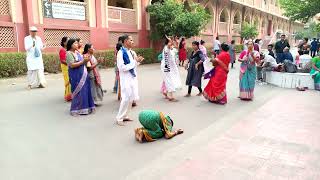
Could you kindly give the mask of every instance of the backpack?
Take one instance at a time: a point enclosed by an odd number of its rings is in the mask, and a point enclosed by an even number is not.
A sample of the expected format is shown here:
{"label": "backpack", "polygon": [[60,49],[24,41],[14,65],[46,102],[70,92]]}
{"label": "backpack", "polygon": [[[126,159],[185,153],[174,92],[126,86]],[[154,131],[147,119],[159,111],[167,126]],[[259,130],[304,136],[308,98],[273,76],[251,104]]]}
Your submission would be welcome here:
{"label": "backpack", "polygon": [[285,72],[292,73],[296,73],[298,70],[297,66],[289,60],[285,60],[284,62],[284,66]]}

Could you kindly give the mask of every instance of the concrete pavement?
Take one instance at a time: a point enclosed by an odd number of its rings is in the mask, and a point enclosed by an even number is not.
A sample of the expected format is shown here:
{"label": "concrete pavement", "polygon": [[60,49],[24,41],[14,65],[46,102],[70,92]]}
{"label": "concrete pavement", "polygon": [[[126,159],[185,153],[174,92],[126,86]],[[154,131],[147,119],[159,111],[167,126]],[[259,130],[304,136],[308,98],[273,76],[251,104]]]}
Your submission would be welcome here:
{"label": "concrete pavement", "polygon": [[[180,101],[176,103],[170,103],[164,100],[159,92],[161,79],[159,65],[148,65],[139,67],[139,84],[141,99],[137,107],[133,109],[132,116],[135,120],[140,110],[145,109],[155,109],[170,114],[175,122],[175,127],[183,128],[186,133],[171,140],[160,140],[153,143],[138,144],[134,139],[133,129],[140,126],[138,121],[129,124],[125,127],[118,127],[114,123],[119,103],[111,92],[114,77],[113,69],[101,70],[103,85],[109,90],[104,99],[103,106],[97,108],[97,112],[93,115],[77,117],[70,117],[69,112],[70,104],[63,102],[63,80],[61,74],[51,75],[46,76],[49,86],[45,89],[38,89],[29,91],[25,90],[25,78],[18,78],[0,81],[1,116],[0,125],[0,179],[9,180],[31,179],[36,180],[64,180],[141,179],[150,179],[145,175],[151,172],[159,179],[165,178],[164,174],[173,179],[179,175],[179,167],[184,167],[186,159],[195,157],[200,152],[208,152],[206,147],[225,137],[228,131],[234,136],[246,132],[240,131],[231,132],[233,128],[247,119],[245,115],[249,115],[263,109],[265,104],[272,103],[268,107],[277,111],[284,105],[280,103],[273,103],[273,99],[288,97],[295,102],[293,98],[300,97],[308,99],[314,107],[314,103],[319,101],[319,93],[314,91],[298,92],[294,90],[286,90],[270,86],[257,86],[255,93],[256,99],[252,102],[243,102],[238,99],[238,69],[230,70],[228,82],[228,103],[225,107],[209,103],[202,98],[194,96],[188,99],[182,97],[186,92],[186,87],[176,94]],[[186,71],[181,69],[181,76],[184,83]],[[308,108],[305,111],[313,115],[314,108]],[[170,171],[165,171],[165,167],[170,167]],[[233,148],[226,145],[225,150]],[[263,141],[259,137],[257,141]],[[197,93],[195,88],[193,94]],[[294,112],[296,107],[292,107]]]}

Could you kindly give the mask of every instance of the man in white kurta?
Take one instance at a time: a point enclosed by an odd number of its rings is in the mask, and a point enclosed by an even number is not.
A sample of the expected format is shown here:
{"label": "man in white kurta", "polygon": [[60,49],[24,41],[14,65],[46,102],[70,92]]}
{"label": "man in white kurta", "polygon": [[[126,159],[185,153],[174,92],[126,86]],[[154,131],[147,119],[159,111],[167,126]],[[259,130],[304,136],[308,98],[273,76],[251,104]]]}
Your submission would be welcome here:
{"label": "man in white kurta", "polygon": [[27,54],[26,60],[28,72],[27,71],[28,85],[28,89],[41,87],[39,88],[44,88],[46,84],[46,81],[44,75],[44,68],[42,56],[42,52],[41,52],[44,48],[44,46],[40,37],[36,36],[37,30],[37,28],[33,26],[34,27],[30,27],[30,35],[24,38],[24,43]]}
{"label": "man in white kurta", "polygon": [[[121,101],[117,117],[116,116],[116,121],[118,125],[122,126],[124,125],[124,121],[131,121],[131,120],[128,115],[132,105],[132,102],[137,100],[139,99],[138,92],[138,86],[137,73],[136,68],[139,63],[138,61],[142,61],[141,60],[134,57],[134,52],[133,54],[130,50],[133,45],[133,41],[131,36],[124,36],[124,48],[126,48],[128,57],[131,63],[127,64],[124,63],[123,54],[124,49],[120,49],[117,54],[117,66],[119,70],[121,95]],[[135,75],[134,75],[129,71],[133,69]]]}

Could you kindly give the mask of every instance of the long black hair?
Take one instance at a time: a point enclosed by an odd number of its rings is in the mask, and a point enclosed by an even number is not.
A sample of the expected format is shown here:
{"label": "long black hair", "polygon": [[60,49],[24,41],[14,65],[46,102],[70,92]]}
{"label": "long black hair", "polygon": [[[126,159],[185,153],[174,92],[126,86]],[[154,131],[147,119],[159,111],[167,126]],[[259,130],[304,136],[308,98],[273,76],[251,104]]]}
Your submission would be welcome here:
{"label": "long black hair", "polygon": [[67,51],[71,50],[72,46],[76,41],[75,39],[69,39],[67,43]]}
{"label": "long black hair", "polygon": [[64,47],[64,43],[68,40],[68,36],[67,38],[66,36],[62,38],[61,41],[60,45],[63,47]]}
{"label": "long black hair", "polygon": [[89,50],[92,46],[92,44],[89,44],[89,43],[85,45],[84,49],[83,54],[87,54]]}
{"label": "long black hair", "polygon": [[229,45],[225,43],[223,43],[222,42],[221,47],[222,50],[227,52],[228,50],[229,52]]}
{"label": "long black hair", "polygon": [[197,41],[193,41],[192,44],[198,46],[198,49],[200,44],[198,41]]}
{"label": "long black hair", "polygon": [[183,48],[183,44],[182,44],[185,40],[185,38],[183,36],[179,44],[179,49]]}

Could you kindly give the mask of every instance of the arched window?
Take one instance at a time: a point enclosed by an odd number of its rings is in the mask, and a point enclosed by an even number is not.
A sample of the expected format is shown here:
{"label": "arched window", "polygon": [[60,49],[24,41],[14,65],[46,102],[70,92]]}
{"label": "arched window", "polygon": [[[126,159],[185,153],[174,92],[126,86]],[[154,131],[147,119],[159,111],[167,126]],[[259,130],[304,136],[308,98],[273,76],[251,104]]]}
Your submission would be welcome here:
{"label": "arched window", "polygon": [[233,23],[234,24],[240,24],[241,22],[241,16],[239,11],[237,11],[234,16]]}
{"label": "arched window", "polygon": [[254,25],[259,28],[259,19],[256,17],[254,20]]}
{"label": "arched window", "polygon": [[245,22],[249,24],[252,24],[250,22],[250,18],[248,14],[245,18]]}
{"label": "arched window", "polygon": [[229,18],[228,11],[225,9],[223,9],[220,15],[219,21],[222,22],[228,22]]}
{"label": "arched window", "polygon": [[264,18],[262,21],[261,28],[261,32],[263,32],[264,34],[266,27],[266,22]]}

